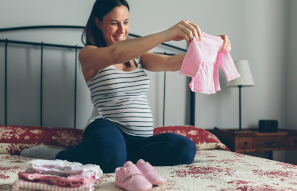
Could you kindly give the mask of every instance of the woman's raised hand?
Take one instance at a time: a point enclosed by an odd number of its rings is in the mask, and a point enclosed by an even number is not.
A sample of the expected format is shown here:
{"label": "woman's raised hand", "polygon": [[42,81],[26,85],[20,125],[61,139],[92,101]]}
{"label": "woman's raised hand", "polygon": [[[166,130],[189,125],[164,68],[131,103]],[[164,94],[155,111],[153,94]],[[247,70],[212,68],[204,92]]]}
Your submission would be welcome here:
{"label": "woman's raised hand", "polygon": [[229,39],[227,35],[217,35],[220,37],[224,40],[222,47],[219,51],[219,52],[223,50],[223,49],[227,49],[230,53],[231,48],[231,44]]}
{"label": "woman's raised hand", "polygon": [[170,41],[172,40],[179,41],[185,39],[189,45],[194,36],[195,37],[197,41],[201,41],[202,35],[201,29],[200,29],[198,25],[187,20],[183,20],[181,21],[172,27],[164,31],[164,32],[166,36],[166,41]]}

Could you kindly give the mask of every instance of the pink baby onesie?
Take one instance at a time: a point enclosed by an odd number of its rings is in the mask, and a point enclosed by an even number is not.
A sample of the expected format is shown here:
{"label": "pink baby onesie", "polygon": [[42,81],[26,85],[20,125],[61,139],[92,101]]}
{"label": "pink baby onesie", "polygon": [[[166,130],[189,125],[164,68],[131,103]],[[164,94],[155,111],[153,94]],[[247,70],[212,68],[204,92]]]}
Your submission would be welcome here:
{"label": "pink baby onesie", "polygon": [[219,69],[217,65],[218,64],[224,72],[226,77],[228,81],[238,78],[240,76],[228,51],[229,50],[224,49],[220,52],[218,52],[223,44],[223,40],[219,37],[212,36],[202,32],[202,41],[199,42],[199,46],[194,37],[189,46],[186,54],[184,59],[179,73],[186,76],[192,77],[192,80],[189,85],[192,91],[207,94],[213,94],[220,90],[219,75],[218,71]]}
{"label": "pink baby onesie", "polygon": [[94,175],[90,177],[78,176],[70,176],[64,177],[56,175],[46,174],[39,173],[33,172],[19,172],[18,175],[20,179],[23,179],[29,181],[42,181],[46,183],[51,185],[55,185],[63,187],[77,187],[85,185],[87,185],[91,182],[94,182],[95,177],[95,173]]}

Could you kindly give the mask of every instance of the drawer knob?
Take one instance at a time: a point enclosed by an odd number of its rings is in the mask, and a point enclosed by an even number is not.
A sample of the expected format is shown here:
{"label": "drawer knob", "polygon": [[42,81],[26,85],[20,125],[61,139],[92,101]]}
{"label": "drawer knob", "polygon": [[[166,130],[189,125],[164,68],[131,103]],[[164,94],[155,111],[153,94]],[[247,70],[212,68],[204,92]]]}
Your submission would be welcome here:
{"label": "drawer knob", "polygon": [[266,141],[265,143],[270,146],[275,146],[277,143],[277,141]]}
{"label": "drawer knob", "polygon": [[247,141],[243,143],[246,145],[249,143]]}

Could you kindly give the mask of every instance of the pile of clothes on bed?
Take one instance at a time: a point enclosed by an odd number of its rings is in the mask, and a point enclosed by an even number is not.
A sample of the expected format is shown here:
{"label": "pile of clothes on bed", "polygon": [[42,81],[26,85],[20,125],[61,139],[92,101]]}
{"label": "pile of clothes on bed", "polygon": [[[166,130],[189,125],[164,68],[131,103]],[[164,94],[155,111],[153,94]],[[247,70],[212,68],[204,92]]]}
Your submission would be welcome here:
{"label": "pile of clothes on bed", "polygon": [[46,160],[36,159],[27,163],[28,168],[23,172],[18,172],[18,180],[14,182],[13,187],[13,191],[30,190],[36,190],[65,191],[92,191],[96,188],[96,184],[99,182],[99,178],[103,175],[102,169],[101,171],[100,166],[91,164],[83,165],[81,163],[64,161],[65,160]]}

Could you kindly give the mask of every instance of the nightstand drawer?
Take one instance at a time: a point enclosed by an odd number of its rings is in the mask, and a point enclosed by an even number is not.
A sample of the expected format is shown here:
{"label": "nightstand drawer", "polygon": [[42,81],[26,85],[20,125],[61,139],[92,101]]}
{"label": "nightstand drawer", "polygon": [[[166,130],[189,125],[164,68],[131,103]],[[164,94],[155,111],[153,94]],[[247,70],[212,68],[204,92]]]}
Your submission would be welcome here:
{"label": "nightstand drawer", "polygon": [[277,149],[282,150],[289,149],[290,145],[290,141],[287,136],[261,136],[259,137],[255,137],[254,143],[255,147],[255,149],[262,150],[270,150]]}
{"label": "nightstand drawer", "polygon": [[272,151],[289,150],[297,150],[297,130],[287,129],[280,129],[276,132],[268,132],[262,133],[258,131],[258,127],[254,129],[244,129],[241,131],[237,131],[233,129],[214,129],[209,131],[218,137],[221,141],[224,144],[232,151],[241,153],[252,152],[265,151],[269,151],[269,159],[273,159],[272,155]]}
{"label": "nightstand drawer", "polygon": [[297,136],[291,136],[290,139],[290,149],[295,150],[297,149]]}
{"label": "nightstand drawer", "polygon": [[253,149],[253,137],[236,137],[235,140],[235,150],[248,149]]}

